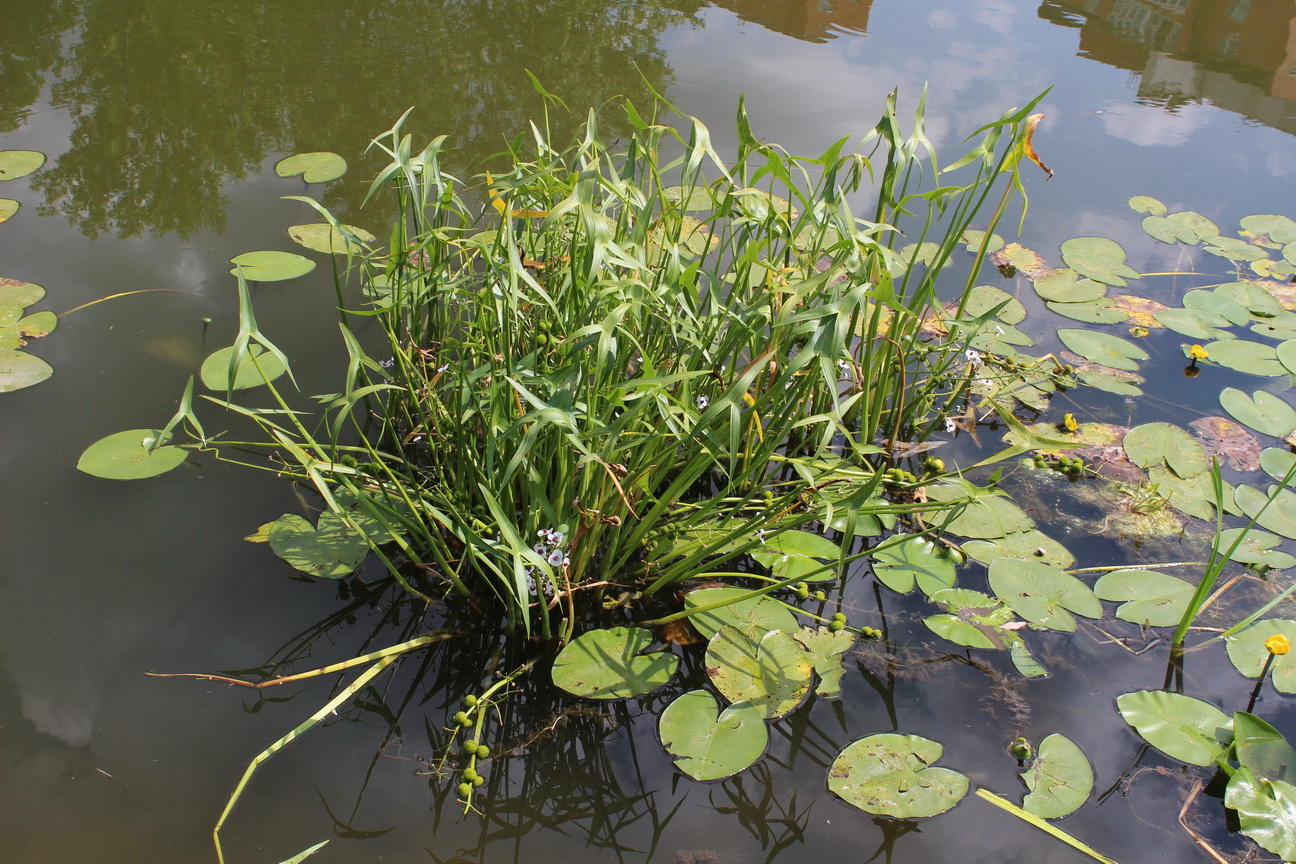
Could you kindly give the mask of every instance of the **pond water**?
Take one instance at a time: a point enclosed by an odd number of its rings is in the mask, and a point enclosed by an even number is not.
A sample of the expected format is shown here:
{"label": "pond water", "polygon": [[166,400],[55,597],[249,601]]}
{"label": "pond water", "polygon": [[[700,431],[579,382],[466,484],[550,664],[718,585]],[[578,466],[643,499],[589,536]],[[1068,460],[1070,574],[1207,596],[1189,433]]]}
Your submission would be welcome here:
{"label": "pond water", "polygon": [[[463,168],[479,165],[542,111],[525,69],[577,111],[623,93],[646,102],[651,87],[709,126],[722,153],[733,144],[732,116],[742,93],[757,134],[798,153],[818,153],[839,137],[867,133],[896,87],[906,116],[926,83],[928,135],[947,158],[974,129],[1051,86],[1035,145],[1057,176],[1029,173],[1030,212],[1020,242],[1056,261],[1060,241],[1089,233],[1123,240],[1138,271],[1189,270],[1179,251],[1146,238],[1125,199],[1145,194],[1232,226],[1251,213],[1296,213],[1296,3],[1237,0],[732,0],[714,5],[680,2],[348,2],[180,4],[170,0],[27,0],[0,14],[0,149],[39,149],[50,161],[33,175],[0,187],[23,208],[0,227],[0,276],[40,283],[49,294],[37,307],[62,313],[57,331],[30,347],[56,370],[47,382],[0,396],[3,560],[0,610],[0,857],[13,864],[62,860],[211,862],[210,829],[249,758],[323,704],[329,684],[309,683],[260,699],[211,682],[146,678],[142,672],[258,669],[286,652],[317,666],[396,640],[411,624],[328,585],[302,579],[245,535],[302,503],[275,476],[205,459],[149,482],[115,483],[76,472],[80,451],[107,433],[165,422],[202,356],[233,339],[238,307],[227,259],[255,248],[293,249],[283,230],[314,215],[283,195],[314,194],[346,221],[380,231],[359,205],[378,161],[363,148],[409,106],[415,139],[448,133]],[[1024,686],[1002,673],[927,655],[869,649],[847,673],[844,701],[818,703],[773,727],[773,746],[757,768],[728,781],[700,784],[675,775],[650,722],[665,704],[572,709],[507,765],[510,792],[486,801],[487,819],[460,815],[429,767],[444,708],[481,677],[489,645],[460,646],[420,682],[413,662],[383,690],[386,700],[312,733],[270,762],[245,794],[225,834],[229,861],[277,862],[321,839],[336,838],[314,861],[783,861],[998,862],[1087,859],[976,799],[914,826],[871,819],[826,793],[824,768],[848,740],[898,727],[942,741],[947,763],[1007,795],[1018,785],[1000,741],[1064,729],[1093,759],[1100,791],[1118,782],[1141,745],[1113,708],[1116,693],[1161,684],[1163,653],[1131,658],[1090,631],[1042,642],[1057,675]],[[1208,860],[1175,822],[1186,786],[1174,763],[1152,753],[1142,764],[1167,769],[1066,819],[1064,828],[1122,862]],[[325,268],[257,291],[259,323],[292,358],[305,393],[328,392],[339,374],[331,282]],[[1087,404],[1094,417],[1125,424],[1208,413],[1227,372],[1195,391],[1182,376],[1176,338],[1151,338],[1147,398]],[[273,175],[283,155],[316,149],[345,154],[352,170],[324,191]],[[1216,651],[1190,661],[1188,690],[1240,708],[1251,688]],[[1200,547],[1139,549],[1098,542],[1081,556],[1085,566],[1200,554]],[[1030,322],[1045,351],[1060,349],[1050,330],[1069,323],[1035,304]],[[1293,729],[1291,706],[1270,694],[1262,711],[1279,729]],[[554,703],[541,687],[527,698],[539,731]],[[1211,841],[1235,852],[1220,818],[1198,825]],[[872,611],[873,593],[860,588],[848,602]],[[1042,496],[1035,514],[1074,507]],[[141,292],[70,312],[86,303],[123,292]],[[405,707],[397,733],[384,718]],[[1223,259],[1198,263],[1223,277]]]}

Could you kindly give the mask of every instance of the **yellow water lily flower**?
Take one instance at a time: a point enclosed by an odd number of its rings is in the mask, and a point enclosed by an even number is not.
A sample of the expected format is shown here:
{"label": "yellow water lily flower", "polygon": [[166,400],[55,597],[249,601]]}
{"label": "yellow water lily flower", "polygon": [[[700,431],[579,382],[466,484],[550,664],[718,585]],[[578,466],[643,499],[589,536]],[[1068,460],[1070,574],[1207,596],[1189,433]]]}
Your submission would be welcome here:
{"label": "yellow water lily flower", "polygon": [[1290,643],[1287,637],[1282,634],[1274,634],[1266,639],[1264,645],[1270,654],[1279,656],[1287,654],[1290,650]]}
{"label": "yellow water lily flower", "polygon": [[1198,344],[1194,344],[1189,348],[1188,355],[1194,360],[1209,358],[1209,352],[1200,345]]}
{"label": "yellow water lily flower", "polygon": [[1066,430],[1073,433],[1078,431],[1079,427],[1079,423],[1072,412],[1064,415],[1063,421],[1063,425]]}
{"label": "yellow water lily flower", "polygon": [[1147,327],[1139,326],[1130,327],[1130,334],[1137,338],[1143,338],[1149,336],[1149,331]]}

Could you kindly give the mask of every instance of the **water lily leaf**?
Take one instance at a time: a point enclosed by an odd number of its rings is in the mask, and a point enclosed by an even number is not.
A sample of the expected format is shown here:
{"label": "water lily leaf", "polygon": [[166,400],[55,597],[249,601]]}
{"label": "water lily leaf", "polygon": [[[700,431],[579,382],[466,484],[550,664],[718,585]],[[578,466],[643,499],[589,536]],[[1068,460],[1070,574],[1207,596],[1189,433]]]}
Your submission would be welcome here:
{"label": "water lily leaf", "polygon": [[1296,539],[1296,496],[1289,490],[1271,486],[1269,492],[1273,497],[1272,503],[1265,506],[1270,497],[1254,487],[1247,485],[1241,485],[1235,490],[1234,497],[1238,505],[1247,516],[1254,518],[1262,528],[1292,539]]}
{"label": "water lily leaf", "polygon": [[1012,640],[1008,637],[1013,634],[1001,628],[1012,620],[1014,613],[998,600],[983,593],[966,589],[952,588],[934,592],[929,599],[946,607],[950,612],[929,616],[923,619],[925,625],[936,634],[961,645],[988,650],[1003,650]]}
{"label": "water lily leaf", "polygon": [[46,157],[41,152],[25,150],[0,150],[0,181],[17,179],[32,173],[43,165]]}
{"label": "water lily leaf", "polygon": [[1249,262],[1248,266],[1251,271],[1262,278],[1271,279],[1289,280],[1291,276],[1296,275],[1296,266],[1286,260],[1276,261],[1267,258]]}
{"label": "water lily leaf", "polygon": [[1148,355],[1142,348],[1122,338],[1106,333],[1082,329],[1062,328],[1057,331],[1057,335],[1069,349],[1091,361],[1109,367],[1131,371],[1137,370],[1137,361],[1148,359]]}
{"label": "water lily leaf", "polygon": [[[32,338],[41,338],[56,329],[58,320],[57,315],[51,311],[42,311],[21,318],[13,325],[12,330],[21,337]],[[0,331],[4,330],[4,326],[0,326]]]}
{"label": "water lily leaf", "polygon": [[1106,238],[1096,237],[1079,237],[1065,241],[1061,247],[1063,259],[1066,265],[1086,277],[1105,284],[1121,287],[1127,284],[1126,279],[1138,279],[1141,274],[1125,265],[1126,253],[1119,243]]}
{"label": "water lily leaf", "polygon": [[1277,729],[1259,717],[1243,711],[1235,711],[1233,717],[1234,741],[1235,752],[1238,762],[1256,777],[1291,782],[1296,775],[1296,752]]}
{"label": "water lily leaf", "polygon": [[1117,706],[1123,718],[1150,744],[1173,759],[1200,766],[1213,765],[1216,759],[1228,746],[1232,738],[1232,719],[1210,704],[1184,695],[1162,691],[1141,690],[1122,694],[1117,699]]}
{"label": "water lily leaf", "polygon": [[726,625],[711,637],[706,654],[706,672],[711,681],[724,697],[732,702],[747,701],[768,720],[784,716],[797,708],[809,690],[813,677],[814,668],[808,652],[787,632],[779,630],[766,631],[753,638],[737,628]]}
{"label": "water lily leaf", "polygon": [[1014,532],[993,540],[969,540],[962,544],[963,551],[971,558],[985,565],[1000,557],[1031,559],[1042,561],[1064,568],[1072,566],[1075,562],[1074,556],[1059,542],[1036,529]]}
{"label": "water lily leaf", "polygon": [[1003,271],[1013,271],[1018,272],[1030,279],[1035,279],[1047,272],[1049,268],[1041,255],[1015,242],[1008,244],[990,256],[991,264]]}
{"label": "water lily leaf", "polygon": [[1051,311],[1068,318],[1082,322],[1103,324],[1118,323],[1126,320],[1125,314],[1115,307],[1114,301],[1105,297],[1091,302],[1062,302],[1048,301],[1046,304]]}
{"label": "water lily leaf", "polygon": [[376,242],[376,238],[369,232],[355,226],[343,225],[341,230],[326,223],[293,225],[287,231],[289,237],[300,245],[318,252],[336,254],[362,254],[365,250],[365,246]]}
{"label": "water lily leaf", "polygon": [[[1128,431],[1128,427],[1094,421],[1082,422],[1076,431],[1070,433],[1059,431],[1059,426],[1055,423],[1041,422],[1025,426],[1026,431],[1036,438],[1048,441],[1051,446],[1060,439],[1068,441],[1069,445],[1065,449],[1073,452],[1080,448],[1092,447],[1099,448],[1117,445]],[[1026,440],[1017,431],[1011,430],[1004,435],[1004,442],[1013,445],[1035,443]]]}
{"label": "water lily leaf", "polygon": [[177,446],[154,446],[161,431],[154,429],[132,429],[110,435],[95,442],[83,452],[77,464],[78,470],[101,478],[122,480],[139,479],[160,475],[177,467],[187,458],[187,451]]}
{"label": "water lily leaf", "polygon": [[1194,591],[1194,586],[1170,575],[1151,570],[1125,569],[1107,573],[1094,584],[1094,592],[1099,599],[1122,603],[1115,615],[1122,620],[1157,627],[1177,625]]}
{"label": "water lily leaf", "polygon": [[1244,261],[1256,261],[1267,257],[1265,250],[1257,246],[1236,238],[1221,236],[1203,238],[1206,244],[1203,248],[1207,252],[1235,262]]}
{"label": "water lily leaf", "polygon": [[1044,300],[1065,303],[1082,303],[1094,301],[1105,296],[1109,286],[1095,280],[1082,278],[1075,270],[1068,268],[1059,268],[1048,271],[1032,282],[1034,290]]}
{"label": "water lily leaf", "polygon": [[1018,616],[1040,627],[1068,632],[1074,631],[1076,624],[1071,612],[1089,618],[1101,618],[1102,606],[1092,590],[1082,582],[1059,568],[1042,561],[1002,558],[993,560],[988,569],[989,583],[992,591]]}
{"label": "water lily leaf", "polygon": [[825,698],[837,698],[840,694],[840,680],[845,670],[842,665],[841,657],[852,648],[855,642],[855,634],[847,630],[833,631],[828,627],[821,626],[816,628],[804,627],[792,634],[796,641],[804,647],[820,680],[815,693]]}
{"label": "water lily leaf", "polygon": [[285,514],[277,520],[271,530],[269,542],[275,554],[296,569],[319,578],[342,579],[354,572],[369,552],[369,546],[364,537],[355,531],[337,514],[326,510],[318,517],[318,526],[312,526],[308,520],[296,514]]}
{"label": "water lily leaf", "polygon": [[307,184],[328,182],[342,176],[347,171],[347,164],[344,158],[333,152],[310,152],[292,155],[281,160],[275,166],[276,175],[284,178],[300,175]]}
{"label": "water lily leaf", "polygon": [[1060,355],[1062,360],[1072,366],[1078,379],[1085,384],[1102,390],[1120,395],[1142,395],[1143,391],[1137,386],[1145,382],[1144,377],[1134,372],[1116,369],[1087,361],[1079,355],[1069,351],[1061,351]]}
{"label": "water lily leaf", "polygon": [[[1214,519],[1214,492],[1209,473],[1202,473],[1188,479],[1182,478],[1163,465],[1157,464],[1148,469],[1148,482],[1168,504],[1183,513],[1207,521]],[[1226,499],[1232,496],[1232,488],[1225,482],[1224,492]]]}
{"label": "water lily leaf", "polygon": [[1123,441],[1123,445],[1131,461],[1140,467],[1146,468],[1164,462],[1181,478],[1190,478],[1208,471],[1209,463],[1204,447],[1185,430],[1170,423],[1158,422],[1136,426],[1127,432]]}
{"label": "water lily leaf", "polygon": [[565,646],[553,662],[552,682],[562,690],[580,697],[598,699],[624,699],[646,694],[662,686],[674,675],[680,659],[669,652],[642,653],[653,644],[653,633],[645,628],[612,627],[586,631]]}
{"label": "water lily leaf", "polygon": [[1149,215],[1142,222],[1142,228],[1148,235],[1161,242],[1168,244],[1183,243],[1189,245],[1196,245],[1199,241],[1199,237],[1191,227],[1181,222],[1158,215]]}
{"label": "water lily leaf", "polygon": [[1129,322],[1147,328],[1158,329],[1164,326],[1155,317],[1156,313],[1169,310],[1164,304],[1149,299],[1128,294],[1118,294],[1111,298],[1115,308],[1125,313]]}
{"label": "water lily leaf", "polygon": [[[1296,461],[1296,453],[1286,449],[1272,448],[1265,448],[1259,456],[1259,467],[1275,480],[1281,480],[1286,476],[1288,471]],[[1291,486],[1296,485],[1296,477],[1286,485]]]}
{"label": "water lily leaf", "polygon": [[229,365],[234,346],[229,346],[215,351],[204,360],[200,370],[200,377],[204,386],[213,391],[226,392],[230,389],[239,390],[260,386],[281,376],[286,372],[286,368],[278,357],[255,345],[249,349],[249,356],[245,356],[237,370],[232,388],[229,387]]}
{"label": "water lily leaf", "polygon": [[[965,306],[965,315],[972,317],[978,317],[1005,303],[995,317],[1000,321],[1009,325],[1021,322],[1026,316],[1026,309],[1020,301],[1000,288],[990,285],[981,285],[973,288],[969,294]],[[1017,344],[1033,344],[1028,340]]]}
{"label": "water lily leaf", "polygon": [[20,210],[21,204],[18,200],[4,198],[0,198],[0,223],[6,221],[14,216]]}
{"label": "water lily leaf", "polygon": [[1288,340],[1279,344],[1275,349],[1275,356],[1285,369],[1292,374],[1296,374],[1296,340]]}
{"label": "water lily leaf", "polygon": [[[929,500],[943,502],[956,501],[971,497],[970,503],[945,527],[948,532],[963,537],[978,539],[987,539],[1001,537],[1012,532],[1029,530],[1034,527],[1034,522],[1023,510],[1007,498],[996,494],[987,494],[987,490],[980,489],[965,481],[935,484],[926,488]],[[944,514],[932,517],[937,520],[943,520]]]}
{"label": "water lily leaf", "polygon": [[[690,616],[690,622],[709,640],[722,626],[731,625],[752,636],[771,630],[796,631],[799,627],[795,618],[785,605],[767,596],[734,602],[722,607]],[[749,593],[748,589],[727,586],[702,588],[689,592],[685,597],[685,609],[689,610],[723,601]]]}
{"label": "water lily leaf", "polygon": [[240,254],[229,260],[236,265],[230,272],[237,275],[240,266],[245,278],[250,281],[281,281],[299,277],[313,270],[316,265],[314,261],[294,253],[271,251],[258,251]]}
{"label": "water lily leaf", "polygon": [[1030,792],[1023,800],[1024,809],[1044,819],[1056,819],[1074,812],[1088,799],[1094,780],[1092,766],[1083,751],[1069,739],[1058,732],[1048,736],[1041,742],[1035,759],[1023,779]]}
{"label": "water lily leaf", "polygon": [[821,535],[795,530],[787,530],[770,536],[758,551],[753,551],[750,557],[769,569],[776,579],[783,580],[800,576],[809,581],[831,580],[837,576],[833,568],[824,569],[823,562],[815,559],[835,560],[840,557],[841,551],[839,546]]}
{"label": "water lily leaf", "polygon": [[[960,242],[964,243],[968,251],[974,253],[979,251],[985,235],[985,231],[973,230],[965,230],[960,238]],[[1003,248],[1005,244],[1003,238],[996,234],[992,234],[986,248],[987,254],[993,253]]]}
{"label": "water lily leaf", "polygon": [[1278,437],[1285,435],[1296,429],[1296,412],[1281,398],[1265,391],[1258,391],[1250,395],[1236,388],[1229,387],[1222,391],[1219,398],[1221,406],[1234,418],[1245,425],[1261,433]]}
{"label": "water lily leaf", "polygon": [[680,204],[682,210],[695,212],[712,210],[715,206],[715,199],[713,191],[707,186],[672,186],[662,189],[661,193],[663,200]]}
{"label": "water lily leaf", "polygon": [[1260,442],[1252,433],[1238,423],[1220,416],[1206,416],[1193,421],[1188,425],[1201,441],[1209,456],[1216,457],[1233,469],[1246,472],[1259,470]]}
{"label": "water lily leaf", "polygon": [[886,586],[899,593],[908,593],[917,584],[923,593],[929,595],[935,591],[953,586],[956,580],[955,565],[946,548],[938,546],[924,535],[912,535],[900,541],[906,535],[896,535],[887,539],[887,546],[872,553],[874,575]]}
{"label": "water lily leaf", "polygon": [[1252,333],[1261,337],[1273,339],[1280,342],[1296,340],[1296,317],[1289,312],[1285,311],[1278,317],[1286,319],[1281,321],[1267,321],[1255,323],[1249,328]]}
{"label": "water lily leaf", "polygon": [[1147,196],[1132,196],[1127,202],[1131,209],[1139,213],[1147,213],[1156,216],[1161,216],[1167,212],[1167,206],[1157,199]]}
{"label": "water lily leaf", "polygon": [[969,784],[967,776],[952,770],[933,766],[943,754],[943,747],[937,742],[919,736],[884,733],[863,738],[848,745],[834,761],[829,772],[828,788],[848,803],[868,813],[902,819],[933,816],[950,809],[966,795]]}
{"label": "water lily leaf", "polygon": [[14,305],[21,308],[33,305],[44,297],[46,293],[43,287],[36,284],[8,278],[0,278],[0,306]]}
{"label": "water lily leaf", "polygon": [[[1170,214],[1166,218],[1183,224],[1193,231],[1198,241],[1219,235],[1218,226],[1211,220],[1193,211],[1182,211]],[[1197,245],[1195,241],[1189,245]]]}
{"label": "water lily leaf", "polygon": [[[1296,644],[1296,621],[1285,619],[1263,619],[1253,623],[1225,641],[1228,658],[1239,672],[1249,678],[1258,678],[1270,654],[1264,643],[1270,636],[1281,635]],[[1296,693],[1296,653],[1290,652],[1284,655],[1275,655],[1270,670],[1270,679],[1277,690],[1283,693]]]}
{"label": "water lily leaf", "polygon": [[1249,530],[1240,527],[1227,529],[1221,532],[1218,547],[1221,553],[1226,553],[1242,532],[1246,532],[1242,541],[1230,556],[1231,560],[1246,564],[1263,564],[1280,570],[1296,567],[1296,557],[1276,549],[1282,542],[1282,538],[1253,527]]}
{"label": "water lily leaf", "polygon": [[694,779],[702,781],[721,779],[742,771],[759,759],[768,744],[768,730],[760,712],[747,703],[734,703],[721,712],[717,700],[708,691],[699,689],[684,693],[668,705],[660,717],[659,730],[663,746],[672,757],[677,768]]}
{"label": "water lily leaf", "polygon": [[1253,237],[1266,237],[1270,240],[1280,244],[1284,244],[1296,241],[1296,222],[1285,216],[1277,215],[1253,215],[1244,217],[1240,223],[1242,231]]}
{"label": "water lily leaf", "polygon": [[1010,657],[1014,666],[1020,674],[1027,678],[1034,678],[1045,677],[1049,674],[1047,669],[1032,656],[1024,640],[1018,639],[1010,642]]}
{"label": "water lily leaf", "polygon": [[1162,326],[1197,340],[1231,339],[1230,334],[1217,326],[1218,316],[1192,309],[1185,308],[1181,309],[1170,308],[1153,314],[1155,318]]}
{"label": "water lily leaf", "polygon": [[1203,314],[1217,316],[1219,320],[1210,320],[1210,326],[1223,327],[1229,325],[1242,325],[1252,320],[1250,312],[1244,305],[1226,295],[1202,289],[1195,289],[1186,293],[1182,299],[1183,306]]}
{"label": "water lily leaf", "polygon": [[1239,767],[1230,778],[1225,791],[1225,805],[1237,812],[1241,831],[1260,846],[1288,861],[1296,860],[1296,786],[1283,781],[1257,778],[1247,767]]}
{"label": "water lily leaf", "polygon": [[1203,346],[1209,354],[1209,362],[1248,374],[1266,377],[1275,377],[1288,374],[1287,370],[1278,359],[1273,346],[1239,339],[1210,342]]}
{"label": "water lily leaf", "polygon": [[1214,292],[1234,301],[1245,308],[1254,316],[1265,318],[1272,318],[1280,313],[1281,307],[1275,296],[1256,283],[1247,281],[1238,281],[1217,286]]}
{"label": "water lily leaf", "polygon": [[32,386],[52,376],[53,370],[46,361],[28,353],[11,348],[0,348],[0,393],[13,391]]}

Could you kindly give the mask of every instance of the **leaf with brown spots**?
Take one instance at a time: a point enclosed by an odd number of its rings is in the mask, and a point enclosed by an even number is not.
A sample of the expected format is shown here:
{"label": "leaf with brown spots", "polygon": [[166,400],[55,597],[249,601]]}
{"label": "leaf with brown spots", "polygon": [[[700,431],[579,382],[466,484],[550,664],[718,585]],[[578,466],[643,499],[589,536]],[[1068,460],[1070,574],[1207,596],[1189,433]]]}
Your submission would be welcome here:
{"label": "leaf with brown spots", "polygon": [[1210,456],[1215,456],[1235,470],[1247,472],[1258,471],[1260,467],[1259,457],[1262,449],[1259,441],[1249,430],[1232,420],[1221,416],[1206,416],[1193,421],[1189,425]]}
{"label": "leaf with brown spots", "polygon": [[1039,278],[1050,271],[1042,256],[1018,243],[1010,243],[990,255],[991,262],[1008,278],[1019,273],[1032,280]]}
{"label": "leaf with brown spots", "polygon": [[1155,319],[1152,315],[1170,308],[1156,301],[1132,295],[1122,294],[1111,297],[1115,308],[1125,313],[1128,317],[1130,322],[1150,329],[1155,328],[1164,329],[1164,325]]}

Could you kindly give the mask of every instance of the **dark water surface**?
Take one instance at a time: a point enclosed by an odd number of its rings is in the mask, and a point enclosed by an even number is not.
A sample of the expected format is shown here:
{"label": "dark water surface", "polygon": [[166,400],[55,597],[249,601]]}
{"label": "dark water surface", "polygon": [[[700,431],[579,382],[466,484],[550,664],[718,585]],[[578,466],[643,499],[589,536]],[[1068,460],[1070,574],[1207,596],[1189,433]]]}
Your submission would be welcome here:
{"label": "dark water surface", "polygon": [[[1051,86],[1036,144],[1057,177],[1030,174],[1031,214],[1021,241],[1055,259],[1060,241],[1087,233],[1129,239],[1130,263],[1140,271],[1186,269],[1176,250],[1147,241],[1124,200],[1140,193],[1232,226],[1247,213],[1296,213],[1296,3],[1237,0],[732,0],[716,5],[595,0],[179,3],[174,0],[5,0],[0,3],[0,149],[39,149],[50,157],[42,171],[0,188],[24,208],[0,227],[0,276],[41,283],[49,294],[36,308],[62,312],[113,293],[150,290],[64,315],[56,332],[30,347],[56,369],[50,381],[0,398],[0,861],[213,862],[209,831],[248,759],[323,704],[329,684],[300,685],[266,700],[206,682],[144,678],[143,671],[255,668],[342,606],[335,586],[299,580],[264,547],[240,539],[302,503],[274,476],[204,459],[161,478],[123,485],[74,471],[83,447],[110,432],[164,423],[201,358],[236,332],[237,304],[228,258],[258,248],[294,249],[283,229],[315,217],[281,195],[314,194],[347,221],[380,231],[358,207],[377,161],[360,153],[409,106],[415,139],[448,133],[465,171],[482,162],[542,111],[523,69],[581,112],[619,93],[645,101],[652,87],[707,123],[723,150],[741,93],[758,134],[803,154],[871,128],[894,87],[907,114],[927,82],[929,135],[947,160],[975,128]],[[425,719],[440,725],[444,698],[419,691],[393,738],[375,709],[315,731],[267,765],[235,812],[225,837],[230,862],[276,862],[321,839],[338,838],[313,860],[541,862],[1081,861],[1085,858],[974,798],[913,830],[868,818],[824,792],[825,766],[848,740],[897,727],[942,741],[946,763],[1010,797],[1018,785],[1001,741],[1063,730],[1092,755],[1100,791],[1116,781],[1139,747],[1111,704],[1116,692],[1160,684],[1159,656],[1131,657],[1086,635],[1042,634],[1056,676],[1020,690],[974,668],[950,663],[903,666],[888,700],[851,668],[841,704],[820,703],[773,728],[771,753],[752,771],[720,784],[677,779],[648,722],[574,715],[558,722],[571,735],[533,742],[529,756],[505,766],[517,794],[489,800],[489,821],[437,807],[446,785],[427,776]],[[1184,789],[1172,768],[1062,822],[1066,829],[1123,862],[1206,860],[1174,822]],[[338,371],[332,288],[324,266],[306,278],[257,288],[258,321],[289,355],[307,394],[334,389]],[[350,657],[375,630],[380,646],[399,638],[400,624],[361,609],[356,625],[326,628],[307,653],[317,665]],[[1184,418],[1176,359],[1166,355],[1141,403],[1108,405],[1113,422]],[[353,169],[325,191],[273,175],[276,160],[303,150],[337,150]],[[1192,659],[1188,691],[1240,707],[1250,687],[1217,653]],[[1292,710],[1271,696],[1262,713],[1280,728],[1292,728]],[[396,707],[414,681],[413,662],[386,692]],[[1082,564],[1118,564],[1126,550],[1099,546]],[[464,649],[449,662],[476,673],[483,656]],[[863,662],[886,692],[886,657]],[[1038,333],[1064,323],[1032,307]],[[850,602],[871,610],[873,594],[860,588]]]}

